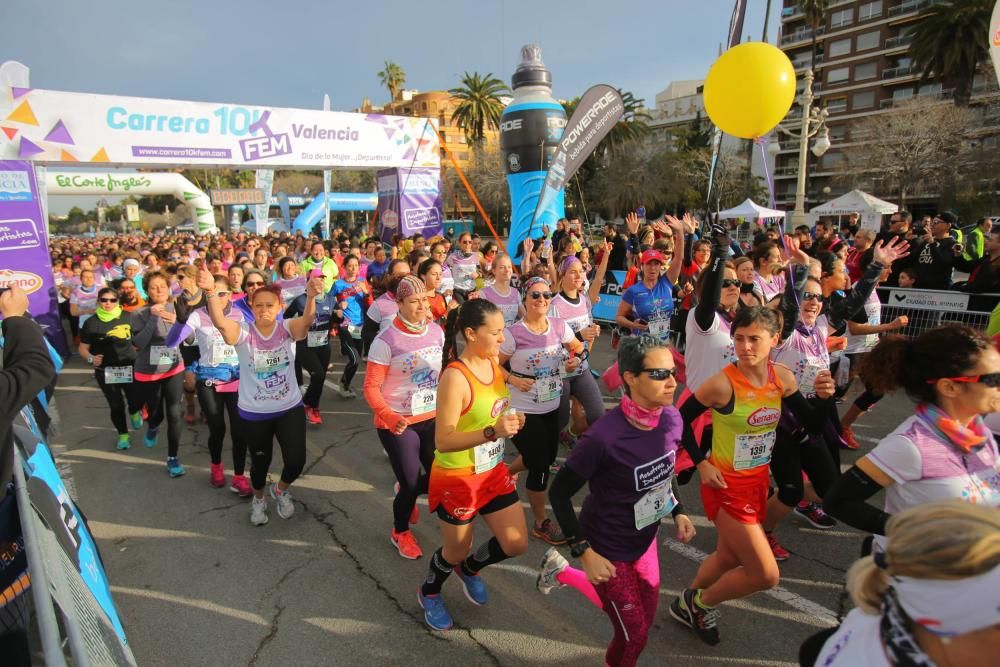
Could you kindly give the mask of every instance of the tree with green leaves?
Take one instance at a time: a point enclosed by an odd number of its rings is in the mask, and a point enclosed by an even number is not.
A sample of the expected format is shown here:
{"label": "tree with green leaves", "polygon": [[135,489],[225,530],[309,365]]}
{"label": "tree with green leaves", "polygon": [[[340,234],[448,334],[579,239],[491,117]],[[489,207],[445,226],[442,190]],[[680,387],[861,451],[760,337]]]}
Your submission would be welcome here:
{"label": "tree with green leaves", "polygon": [[485,138],[486,131],[497,129],[504,106],[500,97],[509,92],[509,88],[499,79],[488,73],[482,76],[477,72],[469,73],[465,71],[459,87],[449,90],[450,94],[460,100],[453,114],[453,118],[464,132],[469,143],[474,146],[481,145]]}
{"label": "tree with green leaves", "polygon": [[988,57],[990,22],[993,0],[956,0],[952,2],[932,5],[912,31],[913,39],[910,46],[910,53],[916,67],[922,71],[921,83],[933,75],[940,77],[945,87],[954,89],[955,104],[968,107],[971,97],[974,77],[980,64]]}
{"label": "tree with green leaves", "polygon": [[829,0],[798,0],[798,7],[803,13],[812,30],[810,67],[815,73],[815,60],[817,52],[818,36],[819,27],[825,23]]}
{"label": "tree with green leaves", "polygon": [[384,65],[384,69],[377,74],[381,84],[387,88],[390,93],[391,101],[395,101],[398,97],[399,93],[405,84],[405,80],[406,76],[404,70],[397,64],[390,61],[385,61]]}

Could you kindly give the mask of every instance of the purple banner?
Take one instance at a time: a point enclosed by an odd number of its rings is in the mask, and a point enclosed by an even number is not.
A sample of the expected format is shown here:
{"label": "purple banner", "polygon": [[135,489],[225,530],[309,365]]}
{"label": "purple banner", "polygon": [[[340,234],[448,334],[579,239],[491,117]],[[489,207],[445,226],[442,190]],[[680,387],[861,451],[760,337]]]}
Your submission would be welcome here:
{"label": "purple banner", "polygon": [[379,226],[381,239],[387,243],[395,233],[409,236],[419,233],[426,237],[441,234],[443,228],[442,205],[440,190],[440,172],[437,168],[386,169],[377,172]]}
{"label": "purple banner", "polygon": [[41,326],[52,345],[64,356],[69,352],[61,325],[47,237],[47,225],[43,219],[38,188],[32,163],[24,161],[0,161],[0,287],[18,286],[28,294],[30,313]]}

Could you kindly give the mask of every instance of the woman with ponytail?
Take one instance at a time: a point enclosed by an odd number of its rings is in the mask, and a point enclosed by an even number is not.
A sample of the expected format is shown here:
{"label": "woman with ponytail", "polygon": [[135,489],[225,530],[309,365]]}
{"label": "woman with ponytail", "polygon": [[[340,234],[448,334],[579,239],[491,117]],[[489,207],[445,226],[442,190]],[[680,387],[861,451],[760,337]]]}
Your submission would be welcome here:
{"label": "woman with ponytail", "polygon": [[[496,305],[484,299],[473,299],[449,313],[443,348],[443,360],[447,365],[442,374],[437,394],[434,459],[429,478],[429,509],[439,517],[443,545],[431,557],[427,576],[417,594],[426,622],[432,629],[445,630],[452,627],[452,621],[441,596],[441,588],[454,570],[468,599],[479,606],[487,603],[487,591],[479,573],[485,567],[524,553],[527,548],[527,527],[516,489],[516,484],[503,460],[506,439],[517,433],[524,424],[524,417],[510,408],[510,395],[506,385],[509,376],[496,362],[504,336],[503,316]],[[473,551],[472,520],[481,514],[494,536]],[[457,338],[461,334],[466,344],[460,356],[457,350]]]}

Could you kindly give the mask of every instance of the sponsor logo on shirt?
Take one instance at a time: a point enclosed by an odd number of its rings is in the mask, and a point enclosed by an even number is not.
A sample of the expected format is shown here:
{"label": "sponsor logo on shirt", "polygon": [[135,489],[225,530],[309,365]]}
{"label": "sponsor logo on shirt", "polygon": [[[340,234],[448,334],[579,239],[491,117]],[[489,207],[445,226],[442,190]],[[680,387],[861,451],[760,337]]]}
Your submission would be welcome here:
{"label": "sponsor logo on shirt", "polygon": [[780,418],[780,411],[772,407],[765,406],[756,410],[748,416],[747,421],[748,425],[756,427],[776,425]]}

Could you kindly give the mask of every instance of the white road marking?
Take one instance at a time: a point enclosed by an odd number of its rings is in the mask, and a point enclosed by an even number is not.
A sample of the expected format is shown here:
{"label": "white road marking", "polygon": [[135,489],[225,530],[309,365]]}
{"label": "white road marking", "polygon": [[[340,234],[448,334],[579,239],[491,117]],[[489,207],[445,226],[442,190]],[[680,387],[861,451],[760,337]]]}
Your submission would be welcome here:
{"label": "white road marking", "polygon": [[[831,628],[838,625],[836,613],[819,604],[794,593],[780,586],[763,592],[767,595],[795,609],[812,617]],[[706,559],[709,555],[689,545],[683,544],[668,538],[664,543],[669,549],[695,562],[699,563]]]}

